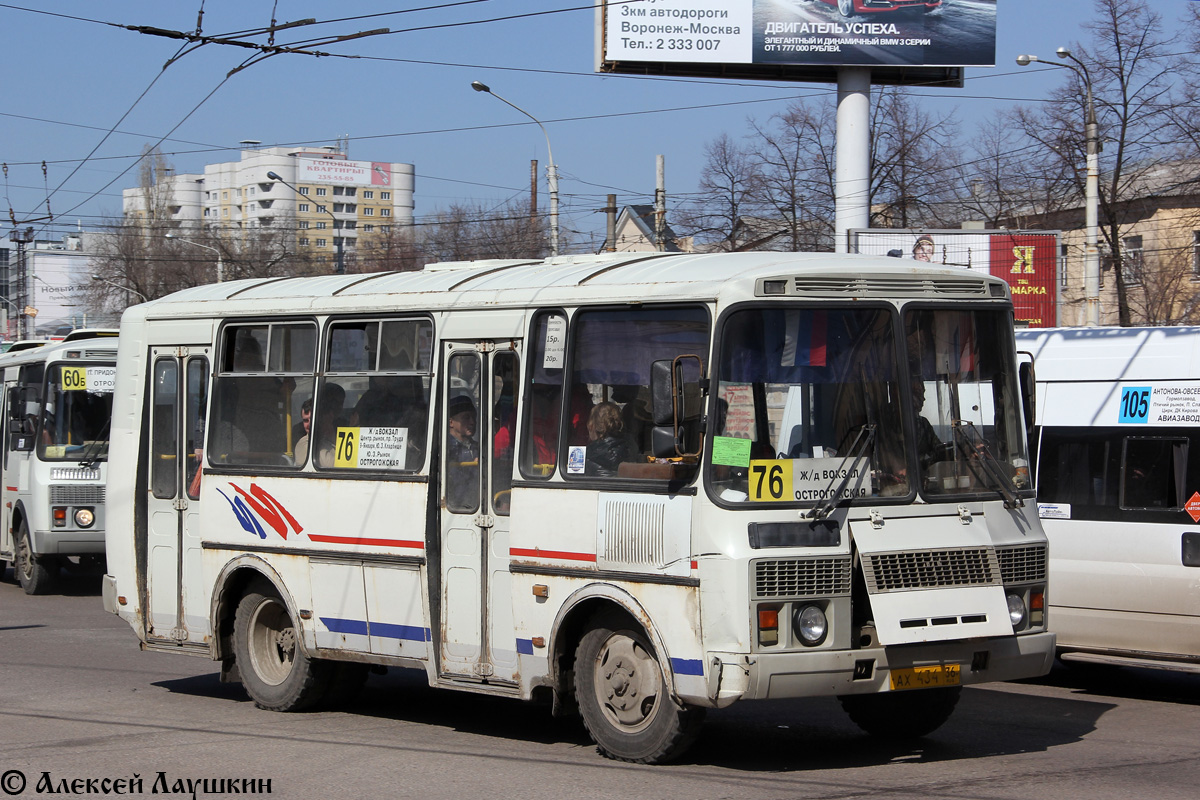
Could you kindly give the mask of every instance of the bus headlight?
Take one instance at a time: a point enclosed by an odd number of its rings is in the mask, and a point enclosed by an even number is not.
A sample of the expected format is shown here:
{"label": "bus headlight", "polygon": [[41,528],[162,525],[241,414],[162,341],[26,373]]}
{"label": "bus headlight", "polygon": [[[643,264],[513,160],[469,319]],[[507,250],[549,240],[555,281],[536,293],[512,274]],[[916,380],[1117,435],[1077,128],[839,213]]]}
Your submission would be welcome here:
{"label": "bus headlight", "polygon": [[1020,630],[1024,627],[1027,620],[1027,611],[1025,603],[1022,597],[1016,594],[1010,593],[1006,597],[1010,621],[1014,630]]}
{"label": "bus headlight", "polygon": [[81,528],[89,528],[95,523],[95,515],[92,509],[86,508],[80,508],[75,511],[74,518],[75,524]]}
{"label": "bus headlight", "polygon": [[825,640],[828,629],[828,623],[824,611],[816,605],[805,605],[796,610],[793,615],[793,631],[805,646],[815,646],[820,644]]}

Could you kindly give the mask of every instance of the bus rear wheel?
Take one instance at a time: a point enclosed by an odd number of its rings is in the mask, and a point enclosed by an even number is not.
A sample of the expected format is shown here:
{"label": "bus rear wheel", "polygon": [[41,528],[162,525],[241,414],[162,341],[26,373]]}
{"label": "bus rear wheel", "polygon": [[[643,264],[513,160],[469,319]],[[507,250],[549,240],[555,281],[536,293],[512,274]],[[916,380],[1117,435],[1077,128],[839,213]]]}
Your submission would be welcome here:
{"label": "bus rear wheel", "polygon": [[923,737],[933,732],[949,719],[960,697],[962,687],[941,688],[859,695],[850,695],[838,697],[842,706],[854,723],[865,732],[878,738],[895,739],[911,739]]}
{"label": "bus rear wheel", "polygon": [[329,666],[326,662],[307,658],[297,640],[299,634],[285,604],[271,585],[261,580],[253,584],[240,601],[235,613],[234,640],[235,657],[244,687],[257,707],[277,711],[300,711],[311,707],[322,699],[329,683]]}
{"label": "bus rear wheel", "polygon": [[33,552],[27,522],[21,520],[16,539],[13,565],[15,577],[26,594],[31,595],[44,594],[49,591],[56,577],[57,565],[51,557],[38,557]]}
{"label": "bus rear wheel", "polygon": [[681,707],[669,696],[661,664],[645,634],[626,618],[616,615],[604,615],[595,620],[576,648],[575,691],[583,722],[602,755],[618,760],[650,764],[665,763],[681,755],[697,737],[704,717],[704,709]]}

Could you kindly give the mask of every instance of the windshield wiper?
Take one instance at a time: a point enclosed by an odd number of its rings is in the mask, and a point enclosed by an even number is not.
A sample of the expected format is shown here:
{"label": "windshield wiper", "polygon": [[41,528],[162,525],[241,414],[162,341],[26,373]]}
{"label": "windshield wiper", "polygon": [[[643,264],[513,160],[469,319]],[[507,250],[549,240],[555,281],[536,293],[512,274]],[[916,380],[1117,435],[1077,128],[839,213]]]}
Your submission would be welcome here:
{"label": "windshield wiper", "polygon": [[825,499],[823,504],[819,496],[815,505],[806,513],[806,517],[818,520],[824,519],[836,508],[837,502],[852,477],[863,477],[853,469],[846,469],[847,462],[856,463],[870,447],[875,437],[876,426],[871,424],[863,424],[848,453],[843,459],[837,471],[839,474],[844,473],[836,488],[832,488],[837,478],[833,478],[822,494]]}
{"label": "windshield wiper", "polygon": [[975,455],[985,471],[995,482],[994,488],[1002,498],[1006,508],[1023,507],[1024,503],[1016,494],[1016,489],[1011,480],[991,451],[985,439],[975,428],[974,423],[964,420],[954,420],[951,426],[960,449],[970,464],[971,457]]}
{"label": "windshield wiper", "polygon": [[101,447],[107,446],[108,442],[107,438],[111,422],[111,417],[105,424],[98,436],[89,443],[85,449],[79,464],[80,468],[92,468],[100,457],[99,451]]}

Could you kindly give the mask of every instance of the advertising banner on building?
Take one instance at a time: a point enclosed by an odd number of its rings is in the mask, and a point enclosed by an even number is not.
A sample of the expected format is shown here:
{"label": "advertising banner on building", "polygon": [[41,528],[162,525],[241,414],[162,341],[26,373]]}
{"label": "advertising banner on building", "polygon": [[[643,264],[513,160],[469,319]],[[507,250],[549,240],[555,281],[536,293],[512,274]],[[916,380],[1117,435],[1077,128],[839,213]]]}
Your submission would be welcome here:
{"label": "advertising banner on building", "polygon": [[844,65],[910,67],[937,66],[993,66],[995,62],[996,0],[746,0],[644,0],[618,3],[601,0],[602,67],[630,61],[671,63]]}
{"label": "advertising banner on building", "polygon": [[297,159],[297,183],[331,183],[367,186],[389,187],[392,183],[391,164],[386,162],[373,162],[301,157]]}
{"label": "advertising banner on building", "polygon": [[1004,279],[1010,287],[1017,322],[1030,327],[1055,327],[1057,323],[1057,297],[1056,282],[1059,246],[1058,232],[987,231],[870,229],[851,231],[853,251],[862,254],[890,256],[902,259],[980,271]]}

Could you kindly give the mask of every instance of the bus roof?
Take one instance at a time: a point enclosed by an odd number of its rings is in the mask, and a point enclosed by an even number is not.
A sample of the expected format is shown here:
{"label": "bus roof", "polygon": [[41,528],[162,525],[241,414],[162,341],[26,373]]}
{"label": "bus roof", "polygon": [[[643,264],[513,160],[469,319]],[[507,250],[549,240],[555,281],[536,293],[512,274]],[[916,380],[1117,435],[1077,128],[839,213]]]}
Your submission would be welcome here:
{"label": "bus roof", "polygon": [[96,359],[115,360],[119,340],[114,336],[104,336],[99,338],[91,338],[77,341],[47,342],[44,346],[16,351],[10,351],[0,355],[0,368],[15,365],[50,361],[64,356],[70,352],[78,352],[83,359]]}
{"label": "bus roof", "polygon": [[420,271],[251,279],[198,286],[128,309],[125,316],[146,319],[215,315],[212,303],[222,303],[220,313],[293,310],[341,310],[382,303],[388,295],[421,295],[409,301],[429,309],[449,307],[466,300],[484,307],[571,304],[582,301],[716,299],[734,278],[747,297],[753,297],[755,281],[773,277],[795,279],[785,294],[828,297],[919,296],[972,295],[988,299],[1007,296],[1006,283],[977,271],[939,267],[882,257],[815,253],[754,252],[695,254],[638,253],[564,256],[543,260],[496,260],[433,264]]}
{"label": "bus roof", "polygon": [[1178,327],[1084,328],[1033,329],[1016,332],[1017,349],[1032,352],[1038,383],[1146,380],[1177,380],[1200,379],[1200,327],[1182,326]]}

